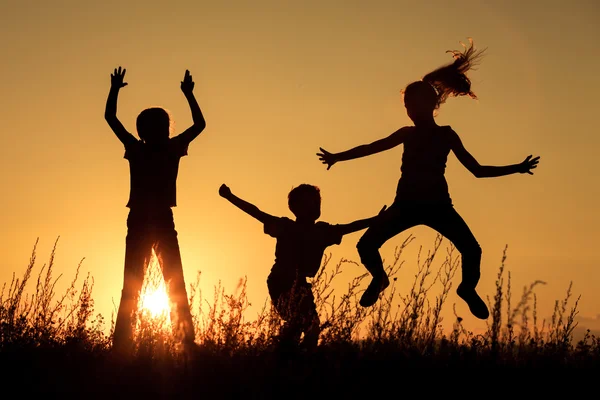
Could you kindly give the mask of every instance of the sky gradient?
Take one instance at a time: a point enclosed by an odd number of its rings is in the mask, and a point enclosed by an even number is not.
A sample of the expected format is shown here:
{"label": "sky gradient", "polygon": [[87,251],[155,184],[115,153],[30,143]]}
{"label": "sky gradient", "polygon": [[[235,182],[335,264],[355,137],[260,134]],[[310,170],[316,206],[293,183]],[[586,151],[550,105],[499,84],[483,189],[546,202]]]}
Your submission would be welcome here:
{"label": "sky gradient", "polygon": [[[82,270],[93,274],[95,309],[109,318],[120,297],[124,261],[129,175],[123,147],[102,118],[112,70],[120,65],[127,69],[127,87],[120,91],[118,118],[133,133],[138,112],[150,106],[163,106],[173,114],[177,134],[191,124],[191,116],[179,85],[187,68],[196,82],[194,91],[207,121],[207,129],[192,143],[180,166],[175,217],[187,282],[191,283],[200,269],[203,289],[209,294],[220,279],[225,288],[233,291],[239,278],[247,276],[249,301],[260,307],[267,297],[266,278],[273,263],[275,240],[264,234],[260,224],[218,196],[218,187],[226,182],[234,193],[272,214],[291,217],[286,196],[292,187],[308,182],[322,188],[322,221],[345,223],[376,214],[384,204],[391,205],[400,173],[402,147],[362,159],[336,164],[328,172],[315,155],[320,146],[334,153],[384,137],[409,123],[399,90],[452,58],[444,51],[458,48],[471,36],[477,48],[488,48],[479,68],[470,74],[478,100],[450,98],[438,113],[438,123],[451,125],[480,164],[499,165],[518,163],[530,154],[542,156],[534,175],[515,175],[491,179],[476,179],[450,154],[446,175],[455,207],[471,227],[483,250],[480,293],[491,298],[504,247],[508,245],[507,269],[511,272],[513,291],[518,297],[523,287],[538,279],[548,283],[537,289],[540,316],[550,317],[555,300],[562,300],[571,280],[584,325],[600,330],[600,254],[597,247],[600,235],[599,182],[594,160],[600,141],[595,123],[600,87],[599,25],[600,5],[593,1],[338,1],[127,1],[5,1],[0,4],[2,134],[0,184],[4,189],[0,204],[3,263],[0,282],[23,273],[35,241],[39,236],[38,261],[44,263],[56,238],[60,235],[55,274],[66,285],[83,257]],[[419,244],[430,249],[435,233],[419,226],[396,237],[381,248],[385,259],[410,233],[416,236],[398,280],[401,292],[411,285]],[[335,261],[343,257],[358,261],[355,245],[362,231],[346,236],[341,245],[329,248]],[[452,290],[448,303],[455,303],[468,329],[482,327]],[[356,265],[337,282],[342,291],[350,278],[365,271]],[[452,323],[451,306],[447,306],[447,322]]]}

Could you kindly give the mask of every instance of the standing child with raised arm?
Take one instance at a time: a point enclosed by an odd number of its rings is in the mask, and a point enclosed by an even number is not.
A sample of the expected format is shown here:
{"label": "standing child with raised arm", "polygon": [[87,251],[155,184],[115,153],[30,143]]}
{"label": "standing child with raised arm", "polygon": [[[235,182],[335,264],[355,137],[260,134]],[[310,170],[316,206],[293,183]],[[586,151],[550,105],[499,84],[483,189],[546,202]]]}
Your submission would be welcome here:
{"label": "standing child with raised arm", "polygon": [[[297,219],[293,220],[286,217],[276,217],[262,211],[252,204],[234,195],[226,185],[222,185],[219,190],[220,195],[264,225],[264,233],[276,238],[275,261],[267,280],[267,284],[272,304],[285,323],[280,334],[280,344],[285,347],[292,346],[299,342],[302,333],[304,333],[303,346],[309,351],[317,345],[320,331],[320,323],[310,283],[305,279],[314,277],[320,268],[325,249],[329,246],[341,243],[342,237],[347,234],[367,228],[375,220],[376,216],[346,224],[333,225],[322,221],[316,222],[321,213],[321,199],[319,187],[303,184],[291,190],[288,196],[288,206]],[[385,205],[381,211],[385,210]]]}
{"label": "standing child with raised arm", "polygon": [[125,157],[130,163],[130,192],[127,206],[130,210],[128,215],[123,288],[114,331],[113,348],[119,352],[127,353],[131,350],[134,320],[146,268],[154,251],[161,266],[171,305],[171,322],[176,339],[186,346],[193,345],[195,337],[194,329],[185,285],[179,245],[174,223],[172,208],[176,206],[176,182],[181,157],[187,155],[188,146],[204,129],[206,125],[203,115],[193,93],[194,83],[188,70],[180,86],[191,108],[193,125],[177,136],[171,137],[171,117],[163,108],[149,108],[142,111],[137,118],[136,126],[140,141],[126,130],[117,117],[117,101],[119,90],[127,85],[124,80],[126,70],[118,67],[111,76],[111,86],[106,105],[105,119],[125,148]]}
{"label": "standing child with raised arm", "polygon": [[360,304],[365,307],[372,306],[390,282],[384,271],[379,249],[386,241],[405,230],[422,224],[433,228],[452,242],[462,255],[462,281],[456,292],[468,305],[473,315],[484,320],[490,315],[485,303],[475,291],[480,277],[480,266],[482,251],[472,232],[453,206],[444,174],[448,154],[452,151],[463,165],[477,178],[496,177],[519,173],[533,174],[531,170],[537,167],[539,157],[529,156],[521,163],[504,166],[492,166],[482,165],[467,151],[457,133],[449,126],[440,126],[435,123],[434,113],[448,97],[466,95],[476,98],[471,89],[471,83],[465,74],[479,58],[482,52],[475,50],[471,40],[471,47],[462,52],[452,51],[455,61],[428,73],[422,80],[411,83],[404,89],[404,103],[409,116],[415,125],[402,127],[388,137],[338,153],[331,153],[323,149],[317,154],[329,170],[335,163],[367,156],[394,148],[404,143],[401,170],[402,174],[397,186],[396,198],[383,217],[368,229],[359,241],[357,247],[362,263],[372,275],[373,279],[361,298]]}

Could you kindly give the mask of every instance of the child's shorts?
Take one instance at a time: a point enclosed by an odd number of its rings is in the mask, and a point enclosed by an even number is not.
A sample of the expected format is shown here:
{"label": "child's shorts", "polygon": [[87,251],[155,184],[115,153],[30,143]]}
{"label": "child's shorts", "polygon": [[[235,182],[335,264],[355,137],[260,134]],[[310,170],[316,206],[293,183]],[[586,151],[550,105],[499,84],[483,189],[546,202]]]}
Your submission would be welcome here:
{"label": "child's shorts", "polygon": [[318,316],[314,296],[312,290],[312,285],[301,278],[296,280],[292,286],[279,284],[270,275],[267,283],[272,303],[280,316],[285,321],[292,321],[296,319],[305,319],[310,322],[314,317]]}

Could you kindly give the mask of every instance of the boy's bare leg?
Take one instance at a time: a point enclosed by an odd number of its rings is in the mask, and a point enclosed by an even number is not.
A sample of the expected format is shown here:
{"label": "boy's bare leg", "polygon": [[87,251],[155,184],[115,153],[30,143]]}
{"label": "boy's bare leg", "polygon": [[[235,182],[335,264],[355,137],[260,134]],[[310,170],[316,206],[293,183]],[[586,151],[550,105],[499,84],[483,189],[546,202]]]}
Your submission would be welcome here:
{"label": "boy's bare leg", "polygon": [[302,332],[302,326],[298,323],[298,319],[296,314],[298,305],[295,301],[295,296],[296,288],[292,288],[292,289],[285,291],[278,296],[276,300],[276,309],[279,315],[284,321],[284,323],[280,330],[277,340],[278,348],[283,356],[293,350],[299,343]]}
{"label": "boy's bare leg", "polygon": [[310,352],[314,351],[318,345],[318,341],[320,333],[320,320],[318,315],[314,315],[308,327],[304,332],[304,338],[302,344],[305,349]]}
{"label": "boy's bare leg", "polygon": [[279,338],[280,345],[282,346],[282,349],[290,349],[295,346],[299,343],[302,332],[300,326],[294,321],[286,321],[280,331]]}
{"label": "boy's bare leg", "polygon": [[320,321],[316,306],[311,284],[307,283],[303,283],[299,287],[298,295],[300,296],[297,302],[302,324],[302,329],[304,336],[302,343],[302,347],[309,352],[316,350],[320,332]]}

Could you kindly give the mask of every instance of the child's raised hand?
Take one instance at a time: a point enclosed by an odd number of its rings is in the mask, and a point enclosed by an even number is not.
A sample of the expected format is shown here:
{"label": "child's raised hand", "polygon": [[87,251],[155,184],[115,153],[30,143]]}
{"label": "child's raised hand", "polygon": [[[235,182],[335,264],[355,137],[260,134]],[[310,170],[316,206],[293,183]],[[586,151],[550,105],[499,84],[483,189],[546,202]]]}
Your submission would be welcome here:
{"label": "child's raised hand", "polygon": [[318,148],[320,149],[322,153],[318,153],[316,154],[322,162],[323,164],[327,164],[327,170],[329,170],[337,161],[335,155],[329,152],[328,152],[322,148]]}
{"label": "child's raised hand", "polygon": [[223,184],[222,184],[219,189],[219,195],[225,198],[227,198],[232,194],[230,189],[227,185]]}
{"label": "child's raised hand", "polygon": [[181,89],[184,94],[191,94],[193,91],[194,87],[194,83],[192,79],[192,77],[188,69],[187,71],[186,69],[183,81],[181,83]]}
{"label": "child's raised hand", "polygon": [[538,156],[532,159],[532,155],[529,155],[523,162],[519,164],[519,172],[522,173],[527,173],[533,176],[533,172],[531,172],[531,170],[536,168],[540,157]]}
{"label": "child's raised hand", "polygon": [[114,73],[112,74],[111,75],[111,86],[117,88],[121,88],[127,85],[129,83],[124,82],[124,78],[126,71],[126,69],[122,69],[119,65],[119,67],[114,69]]}

